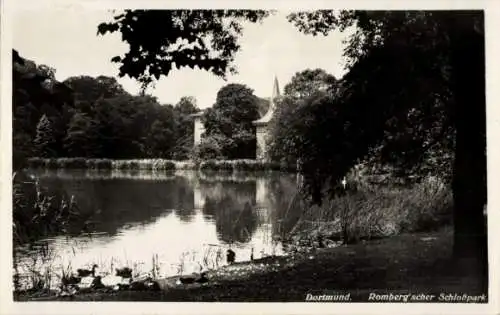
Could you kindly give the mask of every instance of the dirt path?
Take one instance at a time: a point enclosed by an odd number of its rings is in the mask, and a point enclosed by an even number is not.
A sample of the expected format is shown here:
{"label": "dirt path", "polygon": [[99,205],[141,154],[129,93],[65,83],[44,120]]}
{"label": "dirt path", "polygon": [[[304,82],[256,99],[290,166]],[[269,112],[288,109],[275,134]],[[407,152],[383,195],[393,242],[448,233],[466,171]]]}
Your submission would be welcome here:
{"label": "dirt path", "polygon": [[[459,264],[451,260],[452,236],[451,231],[445,229],[439,232],[395,236],[391,238],[318,251],[314,253],[293,257],[270,258],[226,267],[209,273],[211,281],[206,286],[178,287],[171,285],[172,279],[163,281],[161,285],[165,290],[158,292],[125,291],[108,293],[98,292],[76,295],[71,298],[50,297],[37,299],[50,300],[99,301],[266,301],[304,301],[307,293],[320,294],[333,292],[350,293],[353,301],[366,302],[370,293],[430,293],[439,295],[439,293],[478,294],[486,293],[482,279],[476,275],[474,266]],[[25,295],[18,300],[34,300]]]}

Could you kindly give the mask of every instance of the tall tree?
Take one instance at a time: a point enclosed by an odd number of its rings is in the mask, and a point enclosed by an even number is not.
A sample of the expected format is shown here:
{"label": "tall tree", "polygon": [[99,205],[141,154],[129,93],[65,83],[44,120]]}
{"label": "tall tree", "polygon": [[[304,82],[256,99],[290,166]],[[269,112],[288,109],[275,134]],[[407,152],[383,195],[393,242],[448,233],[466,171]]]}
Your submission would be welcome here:
{"label": "tall tree", "polygon": [[216,102],[211,109],[210,107],[206,112],[203,118],[205,126],[205,138],[212,137],[218,139],[223,155],[230,159],[237,158],[255,158],[256,142],[255,133],[255,129],[251,122],[259,118],[258,107],[259,100],[250,88],[240,84],[228,84],[220,89],[217,95]]}
{"label": "tall tree", "polygon": [[53,127],[52,123],[46,115],[43,115],[40,120],[37,126],[36,135],[33,144],[36,150],[37,156],[48,158],[52,158],[57,156],[56,144]]}
{"label": "tall tree", "polygon": [[300,72],[295,73],[291,80],[284,88],[284,95],[293,99],[302,99],[310,96],[318,91],[333,91],[336,87],[337,79],[332,75],[326,72],[325,70],[317,68],[318,69],[307,69]]}
{"label": "tall tree", "polygon": [[64,140],[64,145],[69,156],[74,157],[95,157],[99,155],[99,136],[97,132],[97,127],[96,122],[91,119],[88,115],[78,112],[76,112],[73,116],[68,126],[66,138]]}
{"label": "tall tree", "polygon": [[93,109],[92,108],[97,100],[111,98],[127,94],[122,86],[118,83],[116,79],[112,77],[102,76],[95,77],[87,76],[76,76],[65,79],[64,83],[74,90],[75,100],[75,107],[81,112],[90,115]]}
{"label": "tall tree", "polygon": [[[342,147],[343,152],[331,152],[338,157],[327,161],[335,161],[335,169],[330,163],[318,163],[312,157],[306,167],[312,184],[312,176],[326,173],[334,181],[347,171],[354,161],[367,153],[369,148],[390,139],[395,133],[410,134],[423,129],[440,118],[439,112],[445,113],[443,123],[452,128],[433,128],[429,136],[433,142],[442,140],[451,129],[456,133],[455,155],[453,183],[455,230],[454,251],[457,257],[472,256],[479,257],[484,271],[486,268],[486,229],[483,216],[483,207],[486,202],[485,105],[484,38],[484,15],[482,11],[428,12],[379,11],[375,12],[344,11],[339,14],[329,11],[292,13],[288,18],[304,32],[312,34],[327,33],[338,28],[342,30],[355,24],[358,30],[349,39],[345,54],[350,60],[351,70],[345,78],[340,102],[345,104],[342,116],[349,125],[342,135],[350,145]],[[418,120],[408,124],[409,108],[420,112]],[[423,144],[408,156],[414,156],[429,148]],[[316,183],[311,186],[317,194],[322,187]]]}
{"label": "tall tree", "polygon": [[155,120],[149,129],[149,131],[146,137],[146,147],[147,153],[150,157],[159,158],[172,158],[172,152],[174,148],[174,132],[173,127],[172,120],[168,121],[164,120]]}
{"label": "tall tree", "polygon": [[274,117],[271,123],[271,136],[269,139],[269,152],[272,159],[294,165],[299,157],[293,145],[294,141],[298,141],[305,136],[302,132],[305,124],[309,123],[305,117],[309,116],[308,109],[303,109],[302,107],[312,103],[304,101],[312,97],[319,97],[328,94],[336,93],[338,86],[338,82],[336,78],[322,69],[306,69],[295,74],[289,83],[284,86],[284,95],[277,101],[278,103]]}

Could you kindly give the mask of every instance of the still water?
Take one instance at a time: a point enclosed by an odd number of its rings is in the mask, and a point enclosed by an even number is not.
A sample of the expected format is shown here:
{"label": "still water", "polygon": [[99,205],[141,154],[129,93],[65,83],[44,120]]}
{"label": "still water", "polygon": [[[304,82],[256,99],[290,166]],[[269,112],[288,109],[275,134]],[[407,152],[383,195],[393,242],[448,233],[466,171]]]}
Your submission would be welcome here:
{"label": "still water", "polygon": [[31,175],[45,191],[62,194],[73,199],[79,212],[86,219],[85,229],[63,233],[15,249],[15,259],[19,274],[29,274],[29,269],[50,270],[56,273],[69,266],[74,269],[97,264],[100,271],[105,273],[123,266],[130,266],[136,273],[149,272],[154,268],[157,275],[162,276],[182,274],[220,267],[225,264],[225,254],[228,247],[236,252],[236,261],[248,261],[253,251],[253,257],[258,258],[268,255],[281,255],[285,252],[279,238],[292,228],[300,214],[290,210],[289,205],[296,192],[296,175],[280,173],[205,174],[191,171],[185,171],[165,174],[120,172],[92,173],[81,171],[32,171]]}

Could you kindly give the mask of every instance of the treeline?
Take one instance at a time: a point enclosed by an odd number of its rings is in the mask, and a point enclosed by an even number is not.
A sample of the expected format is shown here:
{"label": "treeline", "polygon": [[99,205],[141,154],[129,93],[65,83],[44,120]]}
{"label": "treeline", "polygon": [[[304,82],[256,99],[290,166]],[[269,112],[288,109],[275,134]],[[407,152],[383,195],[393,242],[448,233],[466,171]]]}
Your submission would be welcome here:
{"label": "treeline", "polygon": [[[194,97],[182,97],[176,105],[160,104],[155,97],[148,95],[131,95],[112,77],[100,76],[96,77],[84,76],[71,77],[60,83],[55,78],[55,69],[19,57],[14,59],[14,72],[13,101],[13,133],[14,161],[20,161],[32,157],[51,159],[59,158],[118,159],[140,159],[151,158],[176,160],[241,159],[255,159],[256,144],[255,129],[252,122],[266,113],[269,107],[269,101],[255,96],[252,90],[243,84],[228,84],[218,92],[215,104],[206,111],[202,119],[207,127],[200,146],[194,147],[194,122],[191,114],[199,111]],[[40,95],[39,91],[50,94],[50,97]],[[59,90],[49,89],[58,85]]]}
{"label": "treeline", "polygon": [[[22,58],[14,67],[13,106],[13,134],[14,160],[29,157],[58,158],[63,157],[106,158],[117,159],[146,158],[152,157],[181,160],[187,159],[193,146],[193,118],[189,116],[198,111],[195,99],[191,97],[183,97],[176,105],[160,104],[156,98],[148,95],[132,95],[126,92],[115,78],[103,76],[94,77],[86,76],[71,77],[60,83],[55,80],[55,70],[44,65],[37,65],[31,61]],[[51,96],[37,94],[36,84],[42,86],[37,90],[46,91],[49,86],[62,86],[67,94],[54,90],[47,94]]]}

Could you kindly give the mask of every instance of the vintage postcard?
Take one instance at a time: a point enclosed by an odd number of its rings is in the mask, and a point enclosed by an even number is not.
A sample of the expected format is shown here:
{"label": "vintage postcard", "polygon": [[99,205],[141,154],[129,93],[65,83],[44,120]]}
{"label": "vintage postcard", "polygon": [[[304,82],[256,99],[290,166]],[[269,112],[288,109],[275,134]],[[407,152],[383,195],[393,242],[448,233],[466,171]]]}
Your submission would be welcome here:
{"label": "vintage postcard", "polygon": [[2,273],[1,314],[70,314],[257,313],[288,314],[345,313],[498,314],[497,237],[498,205],[495,157],[499,159],[499,111],[496,107],[499,51],[494,29],[499,18],[494,1],[474,2],[353,2],[258,2],[254,3],[154,1],[3,1],[1,14],[2,178]]}

